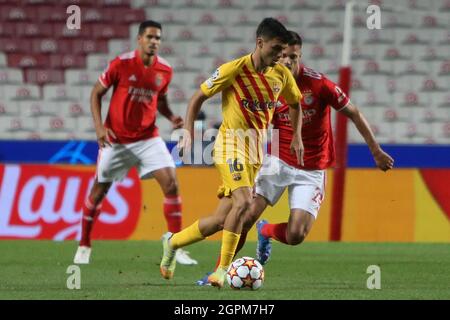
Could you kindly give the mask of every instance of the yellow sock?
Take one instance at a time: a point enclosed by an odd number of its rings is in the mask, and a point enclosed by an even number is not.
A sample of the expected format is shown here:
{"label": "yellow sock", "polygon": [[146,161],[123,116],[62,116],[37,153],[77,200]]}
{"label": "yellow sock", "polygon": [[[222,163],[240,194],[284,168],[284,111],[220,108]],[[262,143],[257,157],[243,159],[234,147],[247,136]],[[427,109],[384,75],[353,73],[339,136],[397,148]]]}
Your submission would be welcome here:
{"label": "yellow sock", "polygon": [[223,229],[223,233],[221,251],[220,263],[219,267],[226,270],[232,262],[233,257],[234,257],[237,246],[240,238],[240,234],[237,234]]}
{"label": "yellow sock", "polygon": [[173,249],[177,249],[199,241],[204,239],[205,238],[201,233],[199,229],[199,220],[193,223],[193,224],[177,233],[174,234],[170,239],[170,245]]}

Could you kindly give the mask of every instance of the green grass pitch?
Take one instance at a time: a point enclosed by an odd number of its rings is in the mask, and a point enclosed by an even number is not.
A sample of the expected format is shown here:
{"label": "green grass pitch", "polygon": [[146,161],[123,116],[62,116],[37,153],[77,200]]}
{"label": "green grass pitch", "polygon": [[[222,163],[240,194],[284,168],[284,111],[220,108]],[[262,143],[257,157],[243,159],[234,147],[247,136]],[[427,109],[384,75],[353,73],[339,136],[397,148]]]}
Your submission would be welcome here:
{"label": "green grass pitch", "polygon": [[[66,282],[69,275],[65,272],[71,264],[77,243],[70,241],[62,242],[40,241],[2,241],[0,243],[0,299],[162,299],[166,300],[205,299],[221,300],[226,299],[273,299],[277,300],[322,299],[450,299],[450,253],[449,244],[353,243],[307,243],[294,247],[274,243],[272,258],[265,267],[266,278],[263,288],[257,291],[239,291],[226,287],[220,290],[212,287],[197,287],[195,282],[214,266],[220,247],[220,242],[205,242],[193,245],[188,248],[192,256],[200,261],[198,266],[178,266],[173,280],[168,281],[161,278],[159,272],[159,264],[162,247],[160,241],[95,241],[90,265],[81,266],[81,290],[67,290]],[[369,265],[378,265],[381,269],[381,290],[368,290],[366,284],[369,275],[366,271]],[[249,241],[238,256],[255,256],[255,243]]]}

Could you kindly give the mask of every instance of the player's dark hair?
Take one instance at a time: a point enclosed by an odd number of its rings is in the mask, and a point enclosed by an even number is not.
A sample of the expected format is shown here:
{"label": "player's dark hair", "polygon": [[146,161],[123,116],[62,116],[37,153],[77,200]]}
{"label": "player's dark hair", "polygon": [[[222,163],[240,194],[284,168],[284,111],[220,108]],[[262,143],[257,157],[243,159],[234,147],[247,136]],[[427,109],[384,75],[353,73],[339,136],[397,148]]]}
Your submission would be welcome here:
{"label": "player's dark hair", "polygon": [[289,43],[290,35],[284,25],[277,20],[273,18],[269,17],[262,20],[258,26],[256,32],[256,37],[262,37],[266,39],[271,39],[278,38],[284,43]]}
{"label": "player's dark hair", "polygon": [[150,27],[154,27],[160,29],[162,32],[162,25],[159,23],[155,21],[151,20],[147,20],[143,22],[139,25],[139,27],[138,34],[141,35],[143,34],[146,28]]}
{"label": "player's dark hair", "polygon": [[302,39],[300,35],[294,31],[288,30],[290,31],[288,31],[291,37],[288,43],[289,46],[296,45],[302,46]]}

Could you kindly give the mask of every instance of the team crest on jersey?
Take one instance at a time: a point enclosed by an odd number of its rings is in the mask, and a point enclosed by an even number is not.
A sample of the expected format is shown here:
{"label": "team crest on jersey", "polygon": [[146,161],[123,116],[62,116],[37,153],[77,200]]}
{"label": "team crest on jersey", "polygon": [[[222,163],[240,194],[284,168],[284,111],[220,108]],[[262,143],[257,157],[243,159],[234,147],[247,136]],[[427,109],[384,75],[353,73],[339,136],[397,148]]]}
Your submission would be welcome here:
{"label": "team crest on jersey", "polygon": [[276,93],[280,92],[281,88],[281,83],[275,82],[273,85],[273,92]]}
{"label": "team crest on jersey", "polygon": [[158,73],[157,73],[155,77],[155,83],[157,87],[160,87],[162,83],[163,79],[163,78],[162,74]]}
{"label": "team crest on jersey", "polygon": [[314,99],[311,93],[304,93],[303,95],[304,99],[303,97],[304,103],[306,105],[311,105],[314,101]]}
{"label": "team crest on jersey", "polygon": [[233,178],[234,181],[238,181],[242,179],[240,178],[242,178],[240,173],[234,173],[232,174]]}

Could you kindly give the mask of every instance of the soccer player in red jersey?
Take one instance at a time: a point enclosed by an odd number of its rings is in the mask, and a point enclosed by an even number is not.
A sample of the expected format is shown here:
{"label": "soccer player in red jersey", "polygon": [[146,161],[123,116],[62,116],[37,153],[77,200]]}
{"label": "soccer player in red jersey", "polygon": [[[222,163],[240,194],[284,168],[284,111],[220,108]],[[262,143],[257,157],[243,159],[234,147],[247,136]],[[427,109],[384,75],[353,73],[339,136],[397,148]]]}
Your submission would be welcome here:
{"label": "soccer player in red jersey", "polygon": [[[149,20],[140,24],[137,40],[138,46],[135,51],[125,53],[112,60],[93,88],[91,96],[91,108],[99,146],[99,151],[95,181],[82,209],[82,235],[74,260],[77,264],[88,264],[91,252],[91,233],[93,226],[101,211],[101,205],[112,183],[125,177],[130,168],[136,167],[141,179],[156,178],[165,196],[163,210],[170,232],[177,232],[181,230],[181,218],[182,204],[179,194],[174,162],[163,140],[159,135],[155,120],[158,111],[170,121],[175,129],[183,126],[182,118],[173,114],[168,104],[167,93],[173,72],[168,62],[157,54],[161,41],[162,26],[157,22]],[[107,117],[103,124],[101,114],[101,100],[110,87],[114,88]],[[177,251],[177,261],[186,264],[196,264],[197,262],[189,257],[186,252]]]}
{"label": "soccer player in red jersey", "polygon": [[[261,215],[268,205],[274,206],[288,187],[290,212],[289,220],[285,223],[271,224],[264,220],[257,223],[258,239],[257,258],[263,265],[267,262],[271,253],[271,238],[289,245],[297,245],[303,242],[317,217],[324,196],[326,177],[326,169],[334,164],[335,156],[330,114],[331,108],[343,113],[352,121],[367,144],[378,168],[385,171],[393,168],[394,161],[391,156],[384,152],[376,140],[365,117],[340,88],[323,74],[306,67],[300,64],[302,41],[300,36],[291,30],[291,40],[288,47],[283,52],[281,62],[291,70],[303,95],[301,102],[303,117],[302,138],[304,146],[304,166],[299,165],[295,155],[290,153],[289,148],[292,137],[292,128],[290,124],[288,107],[281,98],[280,103],[276,108],[272,122],[273,128],[278,130],[278,139],[273,139],[270,153],[265,156],[262,167],[256,179],[255,197],[247,214],[241,237],[244,241],[240,241],[236,250],[235,255],[243,246],[247,233]],[[201,285],[207,284],[207,276],[196,282]]]}

